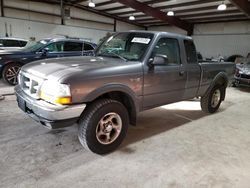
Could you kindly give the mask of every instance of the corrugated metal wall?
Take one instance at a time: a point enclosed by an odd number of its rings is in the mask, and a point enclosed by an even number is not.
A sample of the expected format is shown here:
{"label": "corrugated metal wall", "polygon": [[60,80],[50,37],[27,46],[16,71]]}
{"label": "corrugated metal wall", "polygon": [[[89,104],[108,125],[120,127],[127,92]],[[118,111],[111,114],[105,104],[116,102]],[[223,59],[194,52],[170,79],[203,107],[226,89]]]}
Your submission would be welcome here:
{"label": "corrugated metal wall", "polygon": [[[221,23],[203,24],[199,24],[195,25],[193,38],[197,48],[197,51],[201,52],[204,57],[217,57],[221,55],[226,57],[235,54],[239,54],[245,56],[250,52],[250,21],[243,21],[241,22],[231,22]],[[186,34],[186,32],[175,27],[167,26],[163,26],[159,27],[150,27],[149,30],[156,30],[172,32],[183,34]]]}
{"label": "corrugated metal wall", "polygon": [[[33,2],[21,0],[4,0],[4,5],[9,8],[4,9],[5,13],[5,17],[0,17],[0,37],[6,35],[6,25],[7,27],[7,31],[9,36],[18,37],[29,39],[31,37],[35,37],[37,41],[42,38],[66,35],[72,37],[76,37],[85,38],[92,41],[97,43],[99,39],[105,36],[107,32],[113,32],[114,25],[114,19],[86,11],[71,7],[71,19],[65,19],[65,25],[61,25],[60,10],[60,5],[51,5],[45,4],[41,2]],[[142,29],[138,27],[124,22],[117,21],[117,31],[123,30],[138,29]],[[38,11],[41,13],[36,13],[31,11]]]}
{"label": "corrugated metal wall", "polygon": [[250,22],[245,21],[243,22],[230,22],[224,23],[204,24],[196,25],[195,28],[193,38],[197,46],[197,50],[201,52],[204,57],[216,57],[220,55],[225,56],[229,56],[235,54],[239,54],[245,56],[250,52]]}
{"label": "corrugated metal wall", "polygon": [[194,35],[193,38],[196,44],[197,50],[201,52],[201,54],[205,57],[217,57],[221,55],[224,56],[229,56],[235,54],[239,54],[245,56],[250,52],[250,34],[232,34],[224,35],[214,34],[212,35]]}

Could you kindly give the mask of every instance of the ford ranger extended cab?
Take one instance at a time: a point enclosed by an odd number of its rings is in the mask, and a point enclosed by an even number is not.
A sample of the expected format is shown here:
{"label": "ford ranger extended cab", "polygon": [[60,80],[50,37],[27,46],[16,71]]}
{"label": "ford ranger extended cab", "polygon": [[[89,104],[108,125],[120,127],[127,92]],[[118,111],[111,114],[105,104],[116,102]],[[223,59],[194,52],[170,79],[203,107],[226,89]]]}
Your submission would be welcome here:
{"label": "ford ranger extended cab", "polygon": [[136,125],[136,115],[142,111],[163,105],[197,97],[201,97],[201,107],[204,112],[215,113],[225,98],[226,88],[235,70],[233,63],[215,62],[198,63],[195,45],[190,37],[164,32],[132,31],[116,33],[105,40],[97,47],[94,57],[75,57],[57,58],[37,61],[23,66],[19,75],[19,83],[15,88],[18,103],[19,107],[31,117],[46,127],[53,129],[68,126],[77,123],[79,127],[79,142],[87,149],[98,154],[104,154],[113,151],[120,145],[126,134],[129,124]]}

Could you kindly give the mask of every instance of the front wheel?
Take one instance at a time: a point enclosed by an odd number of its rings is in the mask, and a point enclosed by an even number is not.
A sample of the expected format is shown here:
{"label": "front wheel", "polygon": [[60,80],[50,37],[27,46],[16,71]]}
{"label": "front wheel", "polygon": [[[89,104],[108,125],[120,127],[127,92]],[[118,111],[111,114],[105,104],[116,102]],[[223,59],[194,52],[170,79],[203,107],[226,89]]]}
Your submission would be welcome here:
{"label": "front wheel", "polygon": [[2,73],[3,81],[11,85],[16,85],[18,82],[18,75],[21,68],[21,65],[17,63],[9,63],[11,64],[7,64],[4,68]]}
{"label": "front wheel", "polygon": [[203,111],[209,113],[213,113],[217,111],[222,101],[223,87],[220,85],[215,85],[212,89],[203,96],[201,98],[201,107]]}
{"label": "front wheel", "polygon": [[109,99],[102,99],[96,101],[87,108],[79,122],[79,131],[78,136],[79,140],[83,147],[95,153],[100,154],[105,154],[114,151],[122,142],[126,135],[128,127],[129,122],[129,118],[127,110],[124,105],[117,101]]}

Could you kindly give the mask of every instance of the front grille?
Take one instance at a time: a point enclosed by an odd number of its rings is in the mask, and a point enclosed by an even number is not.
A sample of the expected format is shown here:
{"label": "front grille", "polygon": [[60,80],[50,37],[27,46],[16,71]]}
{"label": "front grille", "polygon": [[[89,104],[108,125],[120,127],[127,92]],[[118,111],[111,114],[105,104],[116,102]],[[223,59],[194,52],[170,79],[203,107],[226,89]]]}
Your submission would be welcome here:
{"label": "front grille", "polygon": [[19,84],[23,90],[23,91],[29,95],[33,96],[34,98],[38,98],[39,94],[39,90],[44,80],[28,73],[21,72],[19,76]]}

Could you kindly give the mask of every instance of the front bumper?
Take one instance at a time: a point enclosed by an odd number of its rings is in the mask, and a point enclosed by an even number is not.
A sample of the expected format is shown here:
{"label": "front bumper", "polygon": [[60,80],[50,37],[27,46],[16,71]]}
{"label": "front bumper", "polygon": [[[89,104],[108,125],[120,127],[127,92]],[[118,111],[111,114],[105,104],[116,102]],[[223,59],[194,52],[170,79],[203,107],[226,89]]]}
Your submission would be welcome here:
{"label": "front bumper", "polygon": [[235,85],[243,86],[250,87],[250,79],[237,77],[238,76],[234,76],[234,81]]}
{"label": "front bumper", "polygon": [[20,87],[21,86],[15,86],[15,91],[17,98],[18,105],[21,110],[28,114],[31,118],[45,126],[51,129],[53,129],[60,128],[72,125],[77,122],[79,118],[86,106],[86,104],[74,105],[54,105],[42,100],[38,100],[31,97],[24,92]]}

